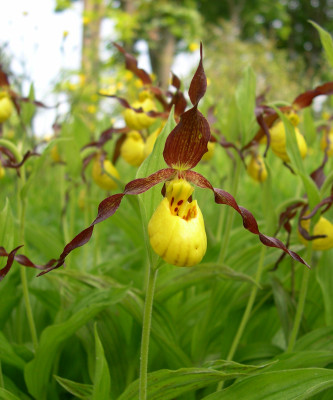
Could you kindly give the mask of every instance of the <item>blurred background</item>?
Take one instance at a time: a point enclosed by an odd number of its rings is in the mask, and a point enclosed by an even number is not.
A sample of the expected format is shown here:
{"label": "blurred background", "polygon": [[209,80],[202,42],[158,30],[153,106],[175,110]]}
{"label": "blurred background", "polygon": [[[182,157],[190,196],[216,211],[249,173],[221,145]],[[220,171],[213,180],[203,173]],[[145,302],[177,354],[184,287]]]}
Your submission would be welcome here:
{"label": "blurred background", "polygon": [[41,2],[12,0],[0,14],[0,63],[9,75],[10,81],[23,96],[33,96],[53,108],[38,111],[32,122],[34,133],[39,136],[52,135],[52,124],[78,102],[87,101],[86,111],[94,118],[98,118],[98,113],[107,112],[112,119],[114,103],[110,100],[104,108],[100,105],[101,97],[95,94],[102,90],[107,93],[122,96],[129,91],[129,85],[137,86],[141,85],[124,67],[124,58],[112,45],[113,40],[138,57],[140,67],[152,73],[156,84],[165,89],[169,86],[170,69],[179,76],[186,87],[197,61],[200,42],[204,44],[204,63],[209,85],[206,101],[218,98],[219,102],[228,101],[246,66],[251,65],[257,77],[257,95],[265,93],[268,100],[282,100],[292,102],[295,96],[323,81],[332,79],[332,74],[322,55],[322,48],[317,31],[308,21],[314,21],[330,33],[333,27],[333,0],[281,0],[273,2],[269,0],[225,0],[221,1],[201,0],[45,0]]}

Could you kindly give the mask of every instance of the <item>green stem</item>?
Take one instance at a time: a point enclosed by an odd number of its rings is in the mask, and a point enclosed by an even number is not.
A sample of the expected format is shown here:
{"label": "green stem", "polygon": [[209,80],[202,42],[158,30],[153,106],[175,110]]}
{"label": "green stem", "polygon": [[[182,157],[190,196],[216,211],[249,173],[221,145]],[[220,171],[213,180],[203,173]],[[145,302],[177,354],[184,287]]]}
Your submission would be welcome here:
{"label": "green stem", "polygon": [[[310,275],[311,271],[304,267],[303,274],[298,302],[296,312],[294,323],[289,339],[288,347],[287,348],[287,352],[292,352],[294,348],[299,330],[301,323],[304,310],[305,303]],[[308,246],[307,257],[308,263],[311,263],[312,253],[312,247],[310,242]]]}
{"label": "green stem", "polygon": [[[20,268],[20,274],[22,286],[23,295],[26,311],[27,318],[34,349],[36,351],[38,346],[38,342],[36,329],[34,321],[32,309],[30,301],[28,285],[26,268],[22,265]],[[19,231],[19,240],[21,244],[25,245],[25,225],[26,203],[26,198],[22,198],[22,190],[24,186],[25,182],[25,170],[23,165],[20,170],[21,174],[20,187],[18,191],[18,204],[19,222],[20,226]]]}
{"label": "green stem", "polygon": [[[245,310],[241,321],[235,336],[232,343],[231,347],[227,356],[227,361],[231,361],[233,358],[243,334],[246,326],[251,315],[252,310],[256,297],[258,289],[258,285],[260,282],[263,270],[266,251],[266,247],[262,247],[259,260],[258,267],[256,274],[255,281],[257,285],[253,286],[248,300],[247,305]],[[220,381],[217,387],[217,392],[223,389],[224,381]]]}
{"label": "green stem", "polygon": [[[232,360],[244,331],[252,311],[253,306],[258,290],[258,285],[253,285],[248,302],[240,324],[237,331],[228,354],[227,358],[228,362]],[[262,247],[259,260],[258,267],[255,279],[256,284],[259,284],[260,282],[263,270],[266,251],[266,247]]]}
{"label": "green stem", "polygon": [[[223,264],[228,246],[232,227],[235,214],[234,210],[232,210],[228,209],[226,222],[226,226],[221,247],[220,253],[218,259],[218,263]],[[241,167],[242,163],[239,157],[237,157],[236,162],[236,167],[233,175],[234,175],[232,179],[232,196],[236,196],[237,193],[240,174]]]}
{"label": "green stem", "polygon": [[155,286],[158,269],[151,267],[149,275],[147,288],[145,301],[143,318],[142,339],[141,343],[140,366],[139,396],[139,400],[147,400],[147,384],[148,364],[148,360],[149,346],[151,325],[152,313],[153,302]]}

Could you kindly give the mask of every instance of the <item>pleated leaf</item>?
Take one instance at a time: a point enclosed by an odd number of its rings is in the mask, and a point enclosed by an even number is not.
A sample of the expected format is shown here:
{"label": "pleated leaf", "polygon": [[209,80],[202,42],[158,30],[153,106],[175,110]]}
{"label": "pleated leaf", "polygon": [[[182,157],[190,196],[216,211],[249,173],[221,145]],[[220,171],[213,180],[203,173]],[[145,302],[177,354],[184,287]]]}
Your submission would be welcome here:
{"label": "pleated leaf", "polygon": [[317,368],[302,368],[304,369],[287,370],[275,372],[266,372],[259,375],[248,377],[219,392],[207,396],[202,400],[233,400],[237,399],[256,400],[300,400],[307,399],[316,394],[324,390],[333,386],[333,370]]}
{"label": "pleated leaf", "polygon": [[[233,363],[227,363],[227,365],[223,364],[226,368],[226,372],[207,368],[184,368],[177,370],[161,370],[148,374],[148,384],[147,391],[149,400],[167,400],[175,399],[179,396],[187,392],[193,391],[221,381],[237,378],[251,373],[262,367],[250,366],[244,366],[236,363],[236,367]],[[139,381],[137,380],[128,386],[125,391],[117,400],[138,400]]]}
{"label": "pleated leaf", "polygon": [[92,400],[109,399],[110,397],[110,393],[111,383],[108,365],[105,356],[103,346],[98,335],[97,327],[95,323],[94,335],[95,333],[95,346],[96,358],[95,367],[94,382],[93,389]]}
{"label": "pleated leaf", "polygon": [[90,400],[93,392],[93,386],[89,384],[84,384],[72,381],[58,376],[54,376],[54,377],[59,384],[66,390],[77,398],[84,400]]}
{"label": "pleated leaf", "polygon": [[333,66],[333,43],[331,35],[325,30],[316,23],[313,21],[309,21],[316,29],[318,32],[320,36],[321,43],[324,49],[326,57],[332,68]]}
{"label": "pleated leaf", "polygon": [[101,311],[112,304],[119,302],[126,295],[127,289],[113,289],[111,290],[94,292],[91,296],[87,296],[84,302],[80,302],[80,309],[64,322],[52,325],[46,328],[42,333],[39,346],[34,359],[25,367],[25,380],[30,394],[39,399],[43,400],[47,398],[48,389],[51,375],[52,367],[61,345],[81,327]]}

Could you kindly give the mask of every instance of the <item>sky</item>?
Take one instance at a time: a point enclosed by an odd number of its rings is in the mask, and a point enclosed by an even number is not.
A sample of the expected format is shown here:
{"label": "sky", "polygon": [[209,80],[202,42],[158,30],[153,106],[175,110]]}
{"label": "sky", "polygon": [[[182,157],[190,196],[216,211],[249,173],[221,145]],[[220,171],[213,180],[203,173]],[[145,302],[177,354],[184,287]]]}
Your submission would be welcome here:
{"label": "sky", "polygon": [[[49,106],[57,101],[52,92],[53,87],[62,69],[78,70],[80,66],[80,61],[82,26],[82,1],[74,2],[72,8],[62,12],[54,13],[55,0],[11,0],[6,2],[6,7],[0,12],[0,46],[7,44],[6,49],[12,60],[11,68],[14,73],[23,74],[29,78],[23,87],[23,96],[27,96],[31,82],[34,83],[36,98]],[[39,136],[50,135],[52,131],[51,127],[55,117],[55,111],[39,109],[34,122],[34,133]],[[198,60],[198,54],[192,54],[191,57],[183,55],[177,56],[172,70],[181,77],[188,73]],[[146,47],[142,42],[139,48],[141,54],[138,60],[140,68],[150,70]],[[111,20],[105,20],[102,25],[102,37],[113,40],[114,34]],[[64,31],[69,33],[64,41]]]}

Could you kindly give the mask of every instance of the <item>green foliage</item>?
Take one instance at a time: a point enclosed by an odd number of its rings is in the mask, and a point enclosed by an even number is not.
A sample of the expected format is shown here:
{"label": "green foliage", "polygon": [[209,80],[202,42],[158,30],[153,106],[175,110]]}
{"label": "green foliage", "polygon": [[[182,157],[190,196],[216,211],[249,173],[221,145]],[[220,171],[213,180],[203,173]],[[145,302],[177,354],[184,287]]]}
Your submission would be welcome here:
{"label": "green foliage", "polygon": [[[14,124],[16,131],[12,139],[0,139],[1,159],[6,167],[6,175],[0,180],[0,269],[6,265],[6,253],[22,244],[10,271],[0,284],[0,399],[11,400],[105,399],[138,400],[140,388],[140,354],[149,266],[158,267],[151,321],[147,384],[148,398],[165,400],[230,399],[329,399],[333,391],[333,303],[332,299],[333,281],[331,268],[332,250],[307,252],[298,235],[298,218],[301,207],[307,203],[311,210],[326,198],[324,206],[330,203],[333,178],[331,156],[321,168],[323,185],[316,184],[312,177],[324,158],[317,129],[325,123],[325,130],[332,130],[332,120],[320,118],[312,107],[297,111],[303,120],[300,126],[310,149],[304,161],[300,156],[294,129],[286,116],[278,110],[278,119],[283,121],[286,133],[286,150],[290,159],[287,168],[269,147],[265,161],[269,176],[266,182],[256,182],[245,172],[249,157],[256,154],[264,155],[265,147],[253,139],[260,128],[256,120],[256,96],[271,86],[268,96],[274,105],[288,104],[302,91],[296,66],[291,70],[285,53],[277,52],[271,40],[264,40],[262,46],[243,42],[230,26],[223,24],[221,29],[215,28],[204,47],[204,67],[209,80],[207,95],[197,106],[207,117],[207,107],[213,104],[217,123],[211,122],[211,131],[216,139],[213,159],[199,163],[194,171],[202,174],[216,187],[230,191],[240,205],[251,211],[261,233],[275,236],[312,264],[306,296],[302,277],[305,266],[282,254],[279,248],[264,248],[258,237],[243,228],[253,221],[248,213],[244,221],[232,207],[215,204],[212,191],[195,187],[193,195],[203,213],[208,240],[206,254],[199,266],[180,268],[162,263],[150,247],[147,227],[151,216],[162,198],[162,182],[138,196],[125,195],[115,215],[94,227],[92,238],[67,257],[65,266],[37,278],[39,270],[19,266],[18,261],[33,267],[21,254],[36,262],[38,269],[50,259],[59,257],[65,246],[95,219],[98,207],[106,213],[112,195],[121,193],[129,181],[145,178],[157,171],[167,167],[163,155],[166,139],[176,125],[174,110],[165,110],[155,97],[156,106],[163,114],[155,118],[151,126],[141,131],[142,144],[163,124],[152,151],[138,168],[127,164],[121,155],[113,160],[120,177],[117,188],[109,192],[96,185],[92,175],[92,156],[100,155],[111,161],[124,132],[110,129],[110,115],[118,117],[116,126],[124,127],[121,102],[108,98],[103,106],[95,100],[94,125],[76,103],[85,84],[75,86],[68,115],[59,117],[59,125],[49,143],[39,142],[36,150],[40,155],[31,157],[18,169],[8,167],[8,149],[20,162],[26,151],[34,149],[36,138]],[[120,21],[128,27],[123,40],[132,39],[133,30],[158,29],[158,21],[178,39],[190,40],[201,17],[196,12],[196,2],[189,0],[177,8],[175,2],[163,3],[158,15],[156,10],[161,3],[141,2],[142,15],[134,14]],[[143,86],[131,72],[123,70],[118,76],[109,80],[131,102],[142,94]],[[267,17],[278,8],[280,18],[286,18],[284,5],[258,1],[255,5],[261,10],[267,4]],[[37,108],[27,102],[21,123],[29,127]],[[331,39],[318,27],[327,55],[331,57]],[[322,207],[312,222],[322,213],[332,222],[332,210]],[[235,161],[240,154],[234,148],[240,149],[248,143],[252,144],[241,153],[244,159]],[[209,2],[207,11],[227,5]],[[294,345],[290,346],[296,320],[298,324]],[[37,346],[33,344],[32,320],[36,330]],[[229,143],[226,149],[218,144],[224,137]],[[287,220],[285,211],[298,204]],[[226,250],[222,262],[219,254],[226,243]],[[146,19],[148,27],[136,26]],[[59,8],[67,6],[65,2],[57,2]],[[54,149],[59,150],[59,157],[54,157]],[[182,33],[182,24],[186,24],[186,32]],[[299,314],[299,303],[305,308]],[[249,13],[249,24],[254,15]]]}

